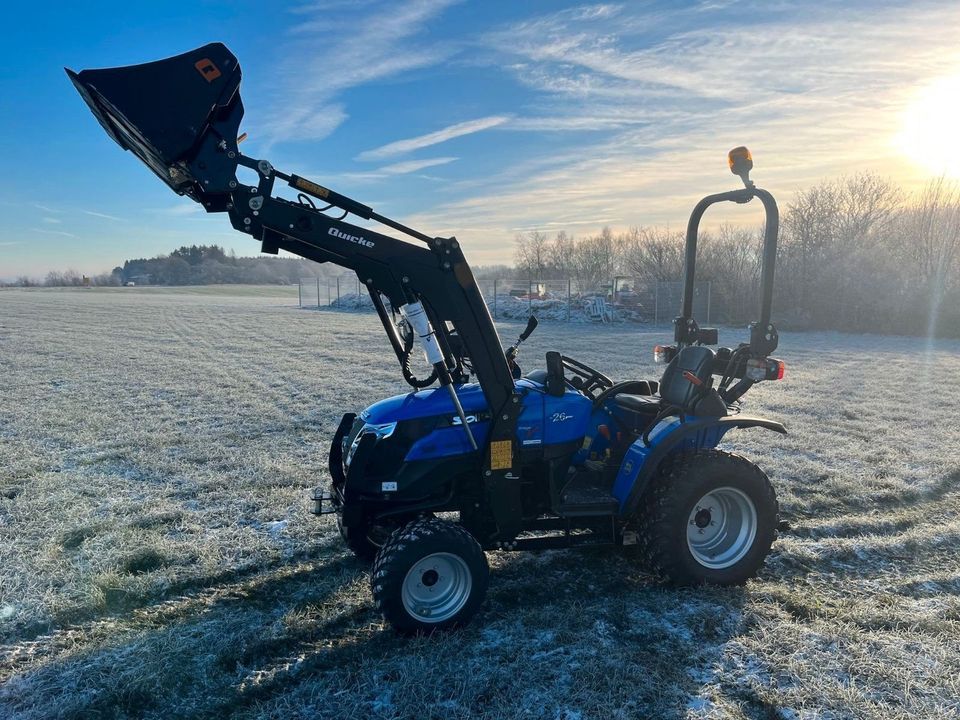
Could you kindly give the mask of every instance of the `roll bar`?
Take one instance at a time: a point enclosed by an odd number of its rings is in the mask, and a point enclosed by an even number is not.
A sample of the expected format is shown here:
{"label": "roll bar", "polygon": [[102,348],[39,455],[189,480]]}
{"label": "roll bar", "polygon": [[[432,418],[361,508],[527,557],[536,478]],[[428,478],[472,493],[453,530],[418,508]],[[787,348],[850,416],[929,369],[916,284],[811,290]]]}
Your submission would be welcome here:
{"label": "roll bar", "polygon": [[679,346],[702,342],[701,331],[693,316],[693,305],[699,226],[702,218],[708,207],[721,202],[748,203],[755,197],[760,199],[764,207],[766,220],[762,256],[759,319],[750,325],[750,343],[751,355],[755,357],[766,357],[776,349],[779,335],[771,321],[773,290],[779,227],[779,212],[775,199],[768,191],[755,187],[749,180],[745,179],[746,188],[705,196],[695,207],[689,219],[686,232],[683,299],[680,316],[675,319],[675,340]]}

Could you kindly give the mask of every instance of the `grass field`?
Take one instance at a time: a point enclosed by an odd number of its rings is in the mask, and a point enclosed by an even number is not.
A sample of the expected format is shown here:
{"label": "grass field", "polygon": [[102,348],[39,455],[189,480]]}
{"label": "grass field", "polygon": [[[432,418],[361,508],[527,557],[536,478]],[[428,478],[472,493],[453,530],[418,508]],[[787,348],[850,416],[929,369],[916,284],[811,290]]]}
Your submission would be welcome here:
{"label": "grass field", "polygon": [[[366,570],[341,546],[332,520],[307,513],[310,489],[327,481],[326,447],[341,414],[401,389],[395,361],[373,315],[299,310],[295,292],[161,292],[135,288],[106,291],[2,291],[0,307],[0,718],[227,717],[312,718],[754,718],[960,718],[960,343],[832,334],[784,334],[778,354],[788,362],[787,380],[758,387],[748,397],[748,411],[784,420],[792,433],[785,438],[759,431],[733,432],[727,445],[752,457],[771,475],[791,529],[782,533],[760,578],[739,589],[668,589],[651,579],[628,548],[489,555],[493,575],[488,600],[470,628],[442,637],[405,640],[383,626],[369,599]],[[622,378],[656,376],[650,347],[668,334],[621,327],[543,324],[523,349],[527,366],[541,365],[544,350],[559,349]],[[512,323],[501,328],[508,341],[520,330]]]}

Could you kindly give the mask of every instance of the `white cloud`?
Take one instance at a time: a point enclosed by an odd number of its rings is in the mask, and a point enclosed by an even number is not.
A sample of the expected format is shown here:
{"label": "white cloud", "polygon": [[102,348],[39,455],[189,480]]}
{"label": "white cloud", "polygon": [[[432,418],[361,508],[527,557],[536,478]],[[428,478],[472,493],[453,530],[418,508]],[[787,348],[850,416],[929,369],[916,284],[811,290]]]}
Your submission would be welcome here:
{"label": "white cloud", "polygon": [[392,142],[377,148],[359,153],[357,160],[380,160],[438,144],[459,137],[471,134],[495,127],[508,121],[510,117],[502,115],[494,115],[454,124],[439,130],[415,137]]}
{"label": "white cloud", "polygon": [[52,235],[55,235],[72,238],[79,238],[75,234],[64,231],[44,229],[40,228],[32,228],[33,232]]}
{"label": "white cloud", "polygon": [[[756,159],[755,180],[774,191],[784,206],[794,191],[831,176],[864,170],[890,174],[908,186],[923,179],[919,170],[911,170],[907,149],[892,146],[912,90],[932,76],[960,72],[960,53],[954,31],[960,21],[960,6],[925,4],[921,6],[876,8],[867,13],[855,7],[797,8],[767,13],[758,22],[732,23],[701,30],[705,23],[674,10],[659,26],[667,31],[653,41],[646,32],[651,25],[649,14],[622,12],[613,20],[565,11],[518,23],[489,34],[484,40],[494,53],[491,61],[534,92],[523,113],[504,125],[502,130],[551,131],[601,130],[591,139],[564,145],[554,158],[505,159],[502,171],[481,181],[455,183],[447,200],[407,220],[429,233],[457,233],[473,262],[500,262],[511,255],[515,229],[536,227],[590,233],[609,223],[616,228],[657,223],[682,227],[694,202],[705,194],[737,185],[724,163],[725,150],[740,144],[750,145]],[[752,206],[716,209],[706,218],[707,225],[727,220],[747,224],[760,223],[761,213]]]}
{"label": "white cloud", "polygon": [[336,98],[343,90],[435,64],[454,52],[451,46],[426,42],[423,37],[424,25],[458,0],[415,0],[408,3],[385,3],[372,10],[367,4],[359,7],[365,12],[361,15],[350,12],[358,7],[344,7],[331,14],[323,3],[299,8],[299,14],[306,18],[296,26],[291,39],[284,43],[284,53],[287,59],[273,75],[280,80],[275,91],[282,101],[275,104],[281,109],[255,124],[266,129],[267,147],[277,142],[317,140],[327,136],[347,118],[346,109]]}
{"label": "white cloud", "polygon": [[447,164],[455,161],[459,158],[453,157],[440,157],[431,159],[413,160],[396,163],[379,168],[376,172],[388,175],[404,174],[418,171],[427,168]]}
{"label": "white cloud", "polygon": [[118,217],[108,214],[94,211],[86,210],[81,210],[82,213],[95,217],[117,221],[122,221],[122,219]]}
{"label": "white cloud", "polygon": [[43,217],[42,220],[44,223],[53,224],[60,224],[62,220],[52,217]]}
{"label": "white cloud", "polygon": [[458,157],[439,157],[425,159],[404,161],[384,166],[371,171],[343,173],[342,178],[361,181],[381,179],[387,177],[412,173],[428,168],[447,164],[456,161]]}

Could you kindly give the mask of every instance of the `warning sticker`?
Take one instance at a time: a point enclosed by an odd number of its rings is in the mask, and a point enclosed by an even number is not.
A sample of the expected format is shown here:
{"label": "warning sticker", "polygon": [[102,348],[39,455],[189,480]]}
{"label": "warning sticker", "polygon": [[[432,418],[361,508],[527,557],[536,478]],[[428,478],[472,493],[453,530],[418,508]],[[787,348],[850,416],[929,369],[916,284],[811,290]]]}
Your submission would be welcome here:
{"label": "warning sticker", "polygon": [[490,445],[490,468],[493,470],[500,470],[512,468],[512,442],[508,440],[492,441]]}

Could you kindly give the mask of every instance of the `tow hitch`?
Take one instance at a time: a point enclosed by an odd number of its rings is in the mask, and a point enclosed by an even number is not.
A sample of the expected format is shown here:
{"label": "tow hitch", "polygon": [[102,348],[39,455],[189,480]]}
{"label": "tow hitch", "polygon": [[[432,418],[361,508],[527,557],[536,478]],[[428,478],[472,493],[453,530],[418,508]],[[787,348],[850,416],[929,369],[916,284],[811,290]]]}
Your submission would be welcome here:
{"label": "tow hitch", "polygon": [[316,515],[332,514],[336,512],[336,500],[334,496],[331,492],[317,489],[312,497],[313,503],[313,507],[310,512]]}

